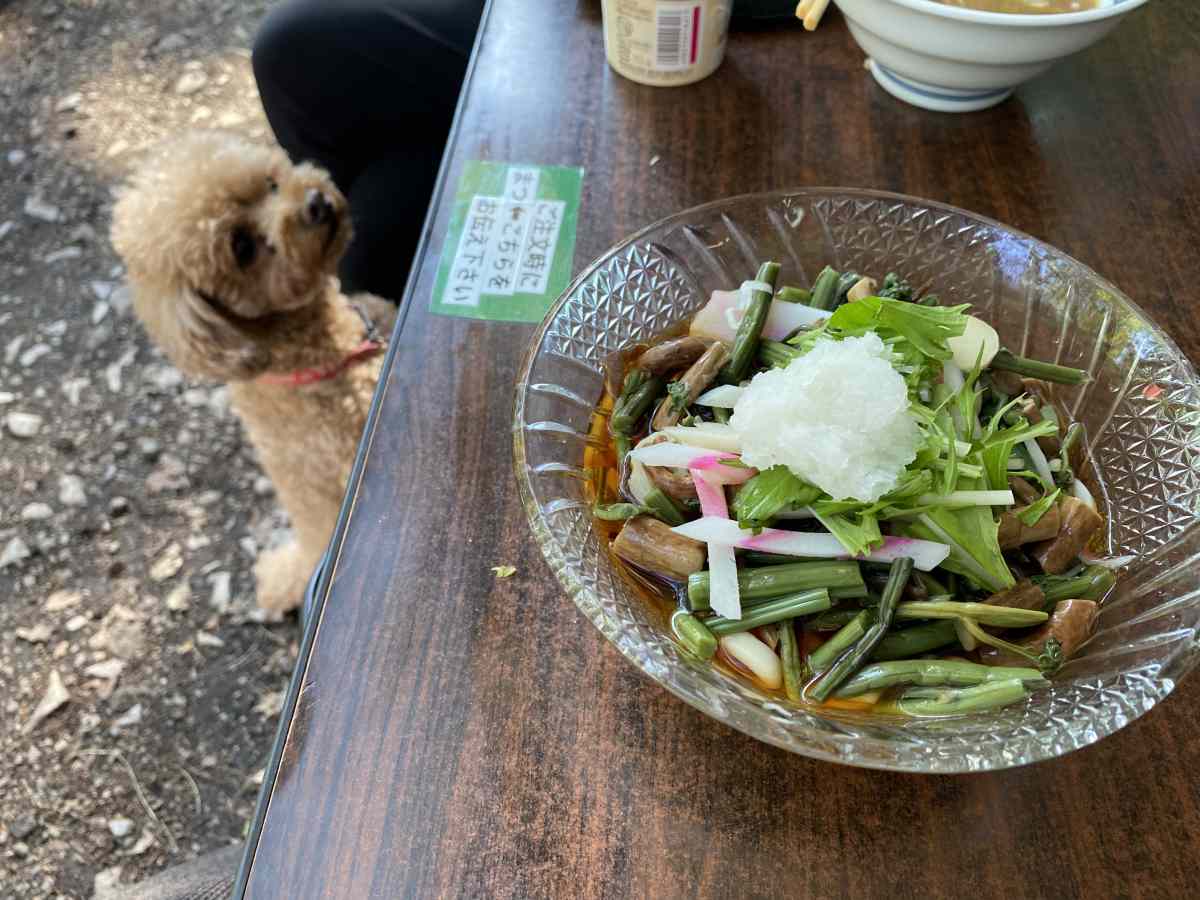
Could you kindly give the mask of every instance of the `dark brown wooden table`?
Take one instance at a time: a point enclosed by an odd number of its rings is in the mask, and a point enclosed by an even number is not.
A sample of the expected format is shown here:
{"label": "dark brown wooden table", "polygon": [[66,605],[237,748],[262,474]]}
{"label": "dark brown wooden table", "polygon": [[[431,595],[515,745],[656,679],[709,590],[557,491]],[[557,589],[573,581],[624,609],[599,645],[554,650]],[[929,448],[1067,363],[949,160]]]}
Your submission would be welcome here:
{"label": "dark brown wooden table", "polygon": [[[1200,676],[1190,679],[1165,704],[1104,742],[1058,761],[983,776],[921,777],[850,769],[793,756],[718,725],[643,678],[612,649],[561,592],[528,532],[511,469],[509,428],[514,381],[532,328],[431,316],[427,307],[458,173],[469,158],[586,167],[575,270],[625,234],[683,207],[733,194],[804,185],[872,186],[949,202],[1022,228],[1088,262],[1151,311],[1194,360],[1200,351],[1200,7],[1191,0],[1154,0],[1103,43],[1020,90],[1015,99],[989,112],[954,117],[910,109],[877,89],[836,12],[812,35],[791,27],[736,33],[717,76],[687,89],[652,89],[623,80],[604,64],[599,4],[495,0],[487,16],[371,425],[332,580],[299,662],[298,689],[285,712],[286,740],[269,773],[242,876],[250,898],[547,897],[1196,897],[1200,855]],[[514,564],[517,575],[497,580],[489,566]]]}

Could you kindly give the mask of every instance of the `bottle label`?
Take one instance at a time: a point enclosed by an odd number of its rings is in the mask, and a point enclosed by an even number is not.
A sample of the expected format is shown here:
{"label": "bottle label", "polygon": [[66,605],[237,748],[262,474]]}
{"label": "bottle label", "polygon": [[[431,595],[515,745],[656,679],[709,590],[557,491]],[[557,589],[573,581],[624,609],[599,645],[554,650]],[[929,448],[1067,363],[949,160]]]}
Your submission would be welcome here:
{"label": "bottle label", "polygon": [[724,51],[726,31],[731,3],[726,0],[604,0],[604,23],[606,50],[609,61],[616,70],[625,76],[644,83],[665,85],[689,83],[707,75],[719,64]]}

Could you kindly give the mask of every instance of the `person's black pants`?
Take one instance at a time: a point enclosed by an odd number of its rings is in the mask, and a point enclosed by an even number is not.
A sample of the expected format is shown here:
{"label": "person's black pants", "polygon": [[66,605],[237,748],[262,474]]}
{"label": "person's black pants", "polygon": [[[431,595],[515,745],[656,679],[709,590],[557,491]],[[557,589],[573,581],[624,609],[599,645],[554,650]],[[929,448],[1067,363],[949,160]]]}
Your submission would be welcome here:
{"label": "person's black pants", "polygon": [[349,200],[355,235],[339,271],[346,292],[369,291],[399,302],[419,236],[480,17],[484,0],[290,0],[271,11],[257,34],[253,48],[253,69],[267,118],[280,144],[294,161],[311,161],[327,169]]}

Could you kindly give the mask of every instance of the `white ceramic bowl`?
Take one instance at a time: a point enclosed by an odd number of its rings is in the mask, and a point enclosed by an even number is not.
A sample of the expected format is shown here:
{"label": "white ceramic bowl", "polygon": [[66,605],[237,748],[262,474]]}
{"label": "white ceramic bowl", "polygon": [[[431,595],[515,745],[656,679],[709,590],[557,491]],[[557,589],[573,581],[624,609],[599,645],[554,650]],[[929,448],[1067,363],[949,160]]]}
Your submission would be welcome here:
{"label": "white ceramic bowl", "polygon": [[967,112],[991,107],[1009,97],[1015,87],[1039,75],[1061,59],[1089,47],[1108,34],[1125,15],[1144,4],[1147,0],[1101,0],[1100,8],[1065,14],[1015,14],[982,12],[925,0],[834,0],[845,16],[853,37],[868,56],[867,66],[880,86],[894,96],[916,106],[941,112]]}

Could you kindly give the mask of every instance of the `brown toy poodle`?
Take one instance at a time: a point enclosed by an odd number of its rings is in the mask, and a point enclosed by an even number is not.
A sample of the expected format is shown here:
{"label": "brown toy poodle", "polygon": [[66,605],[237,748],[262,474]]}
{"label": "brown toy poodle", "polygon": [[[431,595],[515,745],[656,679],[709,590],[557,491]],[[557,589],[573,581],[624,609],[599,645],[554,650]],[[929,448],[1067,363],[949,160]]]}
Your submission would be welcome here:
{"label": "brown toy poodle", "polygon": [[259,605],[278,612],[296,606],[330,538],[382,362],[378,335],[388,335],[396,308],[373,295],[344,296],[333,273],[351,234],[345,200],[326,173],[308,164],[292,165],[279,148],[257,145],[230,133],[195,131],[164,145],[140,168],[120,194],[114,210],[112,241],[127,267],[136,313],[151,336],[183,372],[228,383],[231,399],[292,522],[296,540],[262,554],[256,566]]}

